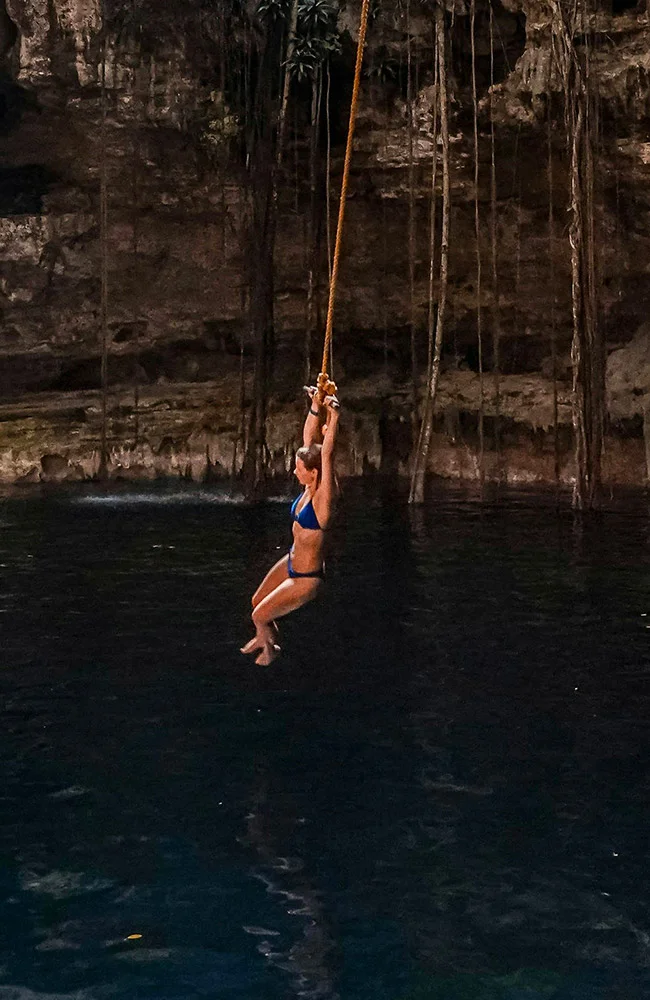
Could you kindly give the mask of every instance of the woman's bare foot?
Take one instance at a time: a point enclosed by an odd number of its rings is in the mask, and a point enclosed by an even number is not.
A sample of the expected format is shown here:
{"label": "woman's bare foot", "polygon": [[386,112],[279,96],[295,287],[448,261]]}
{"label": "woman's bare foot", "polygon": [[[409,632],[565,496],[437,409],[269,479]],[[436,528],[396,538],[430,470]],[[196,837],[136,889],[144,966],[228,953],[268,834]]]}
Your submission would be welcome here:
{"label": "woman's bare foot", "polygon": [[243,654],[250,654],[254,652],[259,649],[262,649],[264,645],[264,640],[258,637],[259,636],[254,636],[250,641],[240,648],[240,652]]}
{"label": "woman's bare foot", "polygon": [[256,665],[268,666],[275,660],[280,653],[280,646],[273,643],[265,643],[262,651],[255,661]]}
{"label": "woman's bare foot", "polygon": [[273,645],[278,635],[278,628],[274,621],[265,626],[257,626],[256,634],[250,641],[240,648],[240,652],[244,654],[249,654],[254,652],[259,649],[261,650],[266,645]]}

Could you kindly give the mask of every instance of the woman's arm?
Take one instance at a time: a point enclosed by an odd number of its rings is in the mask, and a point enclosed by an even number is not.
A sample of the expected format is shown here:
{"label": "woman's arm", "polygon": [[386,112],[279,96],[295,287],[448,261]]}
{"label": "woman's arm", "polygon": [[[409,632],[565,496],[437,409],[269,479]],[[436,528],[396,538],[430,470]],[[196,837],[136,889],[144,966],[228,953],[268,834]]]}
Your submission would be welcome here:
{"label": "woman's arm", "polygon": [[334,454],[340,409],[337,397],[329,396],[324,399],[324,406],[327,411],[327,421],[321,453],[321,480],[316,496],[315,508],[319,521],[324,524],[329,517],[331,506],[335,491]]}
{"label": "woman's arm", "polygon": [[321,425],[321,405],[316,387],[310,386],[304,388],[310,399],[310,408],[306,416],[303,432],[303,445],[307,447],[315,443],[320,444],[323,439]]}

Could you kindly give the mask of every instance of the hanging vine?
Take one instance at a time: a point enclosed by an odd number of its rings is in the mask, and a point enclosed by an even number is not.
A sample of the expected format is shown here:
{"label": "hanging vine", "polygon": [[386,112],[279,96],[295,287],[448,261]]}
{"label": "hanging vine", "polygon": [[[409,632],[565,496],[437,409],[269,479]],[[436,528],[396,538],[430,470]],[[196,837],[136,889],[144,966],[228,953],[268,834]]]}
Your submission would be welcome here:
{"label": "hanging vine", "polygon": [[552,373],[553,425],[554,474],[556,489],[559,485],[560,479],[560,462],[558,432],[558,395],[557,372],[557,326],[556,303],[555,274],[555,241],[554,236],[555,220],[553,154],[551,120],[550,113],[547,120],[547,178],[549,198],[548,209],[549,280],[550,296],[551,361]]}
{"label": "hanging vine", "polygon": [[[132,257],[133,275],[137,274],[139,258],[139,223],[140,201],[140,155],[138,137],[138,133],[134,127],[131,142],[132,248]],[[139,367],[140,343],[140,324],[137,314],[134,318],[135,342],[135,358],[133,366],[133,403],[134,425],[134,448],[138,448],[140,433],[140,390]],[[137,103],[139,95],[139,74],[142,63],[142,44],[138,33],[134,33],[133,43],[135,47],[133,77],[133,98]],[[133,0],[132,15],[134,25],[138,24],[138,0]]]}
{"label": "hanging vine", "polygon": [[[283,0],[259,0],[255,10],[256,16],[263,28],[262,41],[258,52],[252,128],[249,139],[250,183],[253,207],[252,254],[256,260],[251,293],[251,326],[255,349],[253,389],[243,470],[245,487],[249,494],[253,493],[263,480],[267,466],[266,421],[275,341],[274,318],[274,254],[281,172],[286,138],[287,111],[292,79],[302,80],[312,78],[338,44],[336,29],[336,9],[329,0],[291,0],[290,6]],[[286,56],[278,60],[284,38]],[[273,84],[276,71],[281,74],[281,82]]]}
{"label": "hanging vine", "polygon": [[108,194],[107,135],[107,96],[106,75],[107,53],[107,25],[105,8],[103,1],[100,6],[101,28],[100,102],[101,106],[100,131],[100,154],[101,158],[100,171],[100,331],[101,353],[100,378],[101,388],[101,428],[99,478],[104,479],[108,476],[108,351],[109,345],[108,324]]}
{"label": "hanging vine", "polygon": [[318,142],[320,127],[322,96],[322,82],[323,78],[322,67],[319,66],[312,79],[309,144],[309,208],[307,222],[307,289],[304,358],[304,373],[305,381],[309,381],[311,370],[311,346],[316,327],[316,312],[315,308],[318,259],[318,228],[317,170]]}
{"label": "hanging vine", "polygon": [[409,499],[409,503],[421,503],[424,499],[424,482],[432,432],[434,409],[441,364],[448,281],[450,216],[450,185],[448,72],[444,16],[443,9],[437,4],[435,11],[436,43],[439,82],[438,91],[442,153],[442,218],[438,307],[433,358],[427,386],[427,393],[419,438],[414,458]]}
{"label": "hanging vine", "polygon": [[501,479],[500,400],[500,352],[501,330],[500,297],[498,266],[497,231],[497,181],[496,158],[495,115],[494,29],[494,17],[492,0],[489,3],[490,78],[490,229],[492,284],[492,366],[494,381],[494,446],[496,458],[496,476]]}
{"label": "hanging vine", "polygon": [[605,378],[604,347],[598,316],[593,147],[598,114],[590,73],[590,41],[578,46],[576,39],[584,36],[584,28],[576,9],[566,10],[555,0],[549,0],[552,13],[553,58],[562,82],[564,98],[564,122],[570,162],[569,238],[571,253],[572,310],[573,330],[571,349],[572,373],[572,405],[575,457],[574,507],[587,510],[597,503],[600,483],[604,425],[604,382]]}
{"label": "hanging vine", "polygon": [[407,90],[406,94],[407,122],[408,174],[408,222],[407,220],[409,312],[412,419],[414,430],[417,425],[418,391],[418,374],[415,299],[415,244],[416,240],[415,219],[414,143],[413,86],[413,70],[411,24],[411,0],[407,0],[406,9]]}
{"label": "hanging vine", "polygon": [[284,23],[276,4],[261,2],[256,10],[265,28],[260,48],[254,100],[254,112],[249,144],[249,153],[252,208],[251,256],[256,265],[253,271],[250,304],[250,321],[255,350],[252,397],[243,467],[245,488],[250,496],[256,491],[264,476],[267,455],[266,430],[269,388],[272,369],[274,345],[274,257],[278,204],[278,174],[282,164],[290,79],[287,63],[295,46],[298,0],[292,0],[286,46],[287,59],[279,62],[285,67],[279,107],[275,97],[274,75],[279,68],[275,60],[275,49],[284,36]]}
{"label": "hanging vine", "polygon": [[482,291],[482,261],[480,231],[479,190],[479,148],[478,125],[478,107],[476,69],[476,0],[471,0],[470,18],[472,75],[473,139],[474,173],[474,219],[476,266],[476,315],[477,357],[479,381],[479,403],[478,426],[479,450],[479,478],[482,486],[485,479],[484,441],[485,401],[483,358]]}
{"label": "hanging vine", "polygon": [[[436,191],[437,177],[439,126],[439,98],[435,99],[433,110],[432,135],[432,160],[430,194],[429,243],[428,317],[427,340],[427,383],[430,379],[434,353],[435,321],[436,314],[434,292],[435,285],[436,233],[436,210],[437,202]],[[434,93],[438,95],[439,83],[439,69],[437,56],[434,60]],[[434,52],[437,51],[434,26]]]}

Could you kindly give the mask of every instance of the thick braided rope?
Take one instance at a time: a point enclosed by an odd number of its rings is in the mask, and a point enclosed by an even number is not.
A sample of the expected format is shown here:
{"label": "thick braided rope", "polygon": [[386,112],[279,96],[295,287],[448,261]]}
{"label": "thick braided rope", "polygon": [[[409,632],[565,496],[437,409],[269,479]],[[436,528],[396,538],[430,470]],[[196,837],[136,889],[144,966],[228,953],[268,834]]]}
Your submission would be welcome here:
{"label": "thick braided rope", "polygon": [[363,0],[360,22],[354,81],[352,96],[343,175],[341,189],[335,246],[332,269],[321,373],[327,373],[328,367],[333,326],[334,308],[340,257],[348,185],[352,152],[362,64],[369,10],[370,0]]}

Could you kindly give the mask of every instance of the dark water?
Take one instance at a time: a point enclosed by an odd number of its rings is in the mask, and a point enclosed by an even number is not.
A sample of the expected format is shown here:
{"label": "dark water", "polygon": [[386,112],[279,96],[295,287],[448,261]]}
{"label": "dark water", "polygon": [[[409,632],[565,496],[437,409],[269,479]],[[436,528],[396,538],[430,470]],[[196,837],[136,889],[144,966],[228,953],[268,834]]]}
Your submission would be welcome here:
{"label": "dark water", "polygon": [[507,496],[500,507],[443,492],[415,513],[374,485],[347,489],[333,537],[325,597],[282,623],[283,658],[266,670],[236,651],[249,634],[247,600],[260,575],[289,543],[285,504],[243,507],[201,490],[11,496],[0,502],[1,757],[0,1000],[178,1000],[197,997],[266,1000],[305,997],[351,1000],[557,1000],[650,998],[649,840],[650,658],[650,544],[648,511],[642,505],[581,523],[543,498]]}

